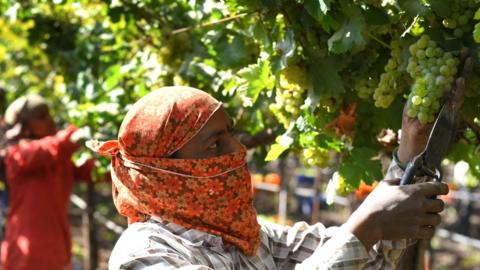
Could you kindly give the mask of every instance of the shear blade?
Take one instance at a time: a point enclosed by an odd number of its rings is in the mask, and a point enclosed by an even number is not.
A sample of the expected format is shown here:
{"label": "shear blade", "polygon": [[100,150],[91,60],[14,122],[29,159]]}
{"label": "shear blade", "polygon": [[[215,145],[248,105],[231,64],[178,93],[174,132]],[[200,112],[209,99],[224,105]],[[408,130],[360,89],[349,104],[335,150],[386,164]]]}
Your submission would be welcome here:
{"label": "shear blade", "polygon": [[428,167],[433,168],[440,168],[441,162],[447,153],[451,142],[453,138],[455,130],[455,111],[451,107],[447,105],[443,105],[434,125],[429,137],[425,151],[425,161]]}

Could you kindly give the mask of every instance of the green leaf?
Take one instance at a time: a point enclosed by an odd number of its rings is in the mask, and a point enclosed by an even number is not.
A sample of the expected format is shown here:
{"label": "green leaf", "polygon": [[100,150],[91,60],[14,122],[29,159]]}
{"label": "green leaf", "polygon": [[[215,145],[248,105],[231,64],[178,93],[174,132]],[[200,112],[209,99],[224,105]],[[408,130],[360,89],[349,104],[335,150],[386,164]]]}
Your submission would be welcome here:
{"label": "green leaf", "polygon": [[318,21],[322,21],[324,14],[325,16],[330,9],[330,7],[331,3],[335,1],[333,0],[305,0],[304,2],[304,6],[308,13]]}
{"label": "green leaf", "polygon": [[339,94],[344,92],[343,82],[341,77],[339,73],[341,69],[341,61],[338,57],[332,56],[331,56],[313,61],[312,66],[309,70],[311,74],[312,81],[313,85],[313,91],[309,91],[309,96],[312,100],[312,103],[316,103],[320,98],[318,95],[322,93],[335,93]]}
{"label": "green leaf", "polygon": [[381,164],[379,160],[375,159],[377,152],[372,149],[364,147],[359,147],[361,148],[356,148],[351,151],[350,154],[346,155],[343,159],[339,169],[339,173],[345,178],[346,182],[353,186],[358,187],[361,180],[368,184],[372,183],[376,180],[381,180],[382,176],[381,169]]}
{"label": "green leaf", "polygon": [[419,36],[423,34],[425,30],[425,29],[419,21],[417,22],[416,22],[414,26],[411,28],[410,33],[414,36]]}
{"label": "green leaf", "polygon": [[341,151],[343,147],[343,143],[338,139],[336,138],[323,133],[321,133],[316,137],[317,143],[321,148],[335,150],[336,152],[340,152]]}
{"label": "green leaf", "polygon": [[107,78],[105,81],[103,86],[106,91],[112,90],[116,85],[120,82],[122,75],[120,71],[121,70],[121,66],[117,64],[110,67],[105,71]]}
{"label": "green leaf", "polygon": [[305,132],[300,134],[299,138],[299,142],[301,146],[305,148],[307,147],[311,147],[316,145],[316,136],[319,134],[315,131],[308,131],[310,132]]}
{"label": "green leaf", "polygon": [[274,85],[274,78],[271,72],[270,67],[270,61],[263,61],[259,59],[257,64],[253,64],[241,69],[238,73],[243,80],[243,84],[238,88],[238,92],[240,96],[244,102],[244,106],[252,106],[256,102],[258,97],[262,90],[269,90],[273,89]]}
{"label": "green leaf", "polygon": [[286,132],[282,135],[277,137],[276,139],[276,143],[272,145],[271,146],[269,151],[266,156],[265,161],[271,161],[276,159],[285,151],[290,148],[290,147],[294,142],[293,136],[294,124],[292,124]]}
{"label": "green leaf", "polygon": [[251,32],[255,40],[260,41],[260,43],[268,48],[271,48],[271,40],[269,34],[265,28],[265,25],[261,22],[254,24],[250,29]]}
{"label": "green leaf", "polygon": [[476,12],[474,16],[475,21],[476,20],[480,20],[480,7]]}
{"label": "green leaf", "polygon": [[469,163],[470,167],[470,171],[475,177],[480,178],[480,156],[477,154],[475,145],[467,143],[463,141],[460,141],[453,145],[448,155],[448,159],[454,162],[463,161]]}
{"label": "green leaf", "polygon": [[422,0],[404,0],[400,1],[397,1],[398,4],[409,16],[414,17],[417,15],[424,15],[426,14],[428,10],[424,4],[423,5]]}
{"label": "green leaf", "polygon": [[480,23],[477,23],[475,26],[473,33],[473,36],[476,42],[479,43],[480,43]]}
{"label": "green leaf", "polygon": [[268,152],[266,158],[265,156],[265,161],[270,161],[275,160],[285,151],[289,148],[288,146],[286,147],[280,144],[276,143],[277,144],[272,144],[269,151]]}
{"label": "green leaf", "polygon": [[431,0],[430,3],[430,5],[432,9],[435,13],[443,18],[447,18],[450,16],[451,12],[450,5],[451,7],[451,2],[448,0]]}
{"label": "green leaf", "polygon": [[226,39],[221,42],[218,47],[218,56],[220,60],[221,64],[222,64],[228,67],[233,67],[245,62],[245,59],[249,59],[250,49],[246,44],[245,38],[240,35],[235,35],[232,41]]}
{"label": "green leaf", "polygon": [[358,12],[353,12],[346,21],[341,28],[330,37],[328,41],[328,45],[329,51],[337,54],[341,54],[352,50],[355,46],[359,47],[364,45],[365,41],[362,34],[365,26],[365,21],[362,14]]}
{"label": "green leaf", "polygon": [[387,11],[384,9],[373,7],[369,7],[365,12],[365,19],[367,24],[370,25],[381,25],[388,24],[389,22],[389,17]]}

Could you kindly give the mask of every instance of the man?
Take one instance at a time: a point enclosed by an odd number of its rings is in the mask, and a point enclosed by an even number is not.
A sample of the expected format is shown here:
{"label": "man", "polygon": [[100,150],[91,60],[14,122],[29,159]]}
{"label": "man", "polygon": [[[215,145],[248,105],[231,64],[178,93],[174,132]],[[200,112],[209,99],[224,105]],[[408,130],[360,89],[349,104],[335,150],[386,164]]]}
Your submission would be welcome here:
{"label": "man", "polygon": [[82,130],[73,126],[57,131],[57,127],[51,115],[49,106],[44,98],[35,94],[28,94],[17,99],[10,104],[5,113],[6,132],[0,140],[4,166],[1,174],[5,176],[9,194],[9,209],[5,234],[1,248],[2,270],[62,270],[71,269],[71,236],[68,215],[69,200],[74,181],[91,181],[90,174],[94,164],[92,159],[77,168],[70,159],[80,146],[79,141],[83,135]]}
{"label": "man", "polygon": [[[308,225],[302,222],[289,227],[258,224],[252,202],[250,177],[245,161],[246,150],[232,134],[232,122],[220,103],[208,94],[196,89],[185,87],[166,87],[150,93],[134,104],[123,121],[117,140],[105,142],[91,142],[90,147],[102,154],[112,156],[112,177],[114,202],[120,213],[128,217],[130,225],[117,242],[110,259],[109,269],[357,269],[384,269],[393,268],[409,241],[401,239],[428,239],[434,234],[434,228],[441,220],[438,214],[444,207],[443,201],[431,197],[448,193],[448,187],[441,183],[427,183],[405,186],[397,186],[398,180],[387,180],[382,182],[340,228],[325,228],[322,224]],[[404,121],[402,144],[399,151],[399,159],[404,162],[409,160],[423,148],[428,127],[412,125],[413,121]],[[395,162],[391,166],[387,178],[401,170]]]}

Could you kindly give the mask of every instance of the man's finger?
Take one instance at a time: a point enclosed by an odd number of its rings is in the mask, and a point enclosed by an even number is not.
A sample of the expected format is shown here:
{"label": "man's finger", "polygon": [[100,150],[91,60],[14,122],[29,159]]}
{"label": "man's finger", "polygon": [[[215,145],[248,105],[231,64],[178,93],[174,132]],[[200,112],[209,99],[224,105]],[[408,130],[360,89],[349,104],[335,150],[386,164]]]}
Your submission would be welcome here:
{"label": "man's finger", "polygon": [[427,182],[423,183],[417,184],[420,189],[420,192],[427,197],[431,197],[435,195],[446,195],[449,191],[449,187],[445,183],[437,182]]}
{"label": "man's finger", "polygon": [[461,72],[461,77],[468,78],[469,78],[473,70],[474,62],[472,57],[468,57],[465,61],[463,67],[462,74]]}
{"label": "man's finger", "polygon": [[462,77],[461,77],[456,80],[456,84],[455,91],[453,95],[452,103],[454,108],[460,108],[463,104],[464,100],[465,84],[465,79]]}
{"label": "man's finger", "polygon": [[440,212],[444,210],[445,204],[442,200],[438,199],[426,199],[425,204],[425,211],[428,213],[436,213]]}
{"label": "man's finger", "polygon": [[468,56],[469,54],[469,49],[466,47],[464,47],[460,49],[460,55],[459,53],[460,59],[460,63],[463,64]]}
{"label": "man's finger", "polygon": [[426,214],[419,219],[419,225],[426,226],[436,226],[440,224],[442,219],[441,219],[440,215],[436,214]]}
{"label": "man's finger", "polygon": [[421,226],[417,234],[417,239],[429,239],[434,236],[435,231],[434,227],[430,226]]}

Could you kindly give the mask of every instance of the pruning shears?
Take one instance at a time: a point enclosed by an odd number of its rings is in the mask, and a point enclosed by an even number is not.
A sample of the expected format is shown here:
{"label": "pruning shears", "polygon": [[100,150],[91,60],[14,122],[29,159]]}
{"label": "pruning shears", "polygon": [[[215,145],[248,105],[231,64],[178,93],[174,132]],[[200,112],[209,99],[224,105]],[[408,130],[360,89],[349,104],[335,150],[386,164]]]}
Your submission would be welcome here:
{"label": "pruning shears", "polygon": [[455,134],[457,119],[457,109],[451,102],[447,102],[442,107],[438,116],[437,117],[429,137],[425,150],[414,158],[407,166],[404,174],[399,185],[411,184],[415,177],[421,177],[426,176],[437,181],[441,181],[442,177],[441,162],[446,154]]}
{"label": "pruning shears", "polygon": [[436,119],[428,140],[425,150],[414,158],[407,166],[404,174],[399,185],[413,184],[415,177],[423,177],[425,176],[436,181],[441,181],[442,179],[441,162],[447,153],[450,145],[454,139],[458,122],[458,113],[459,109],[463,103],[464,96],[465,78],[467,78],[471,72],[473,63],[471,58],[466,58],[461,81],[463,85],[456,85],[456,91],[452,97],[448,99],[443,105]]}

